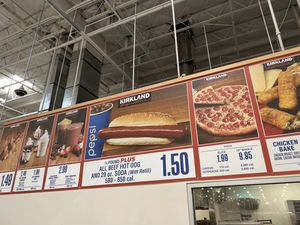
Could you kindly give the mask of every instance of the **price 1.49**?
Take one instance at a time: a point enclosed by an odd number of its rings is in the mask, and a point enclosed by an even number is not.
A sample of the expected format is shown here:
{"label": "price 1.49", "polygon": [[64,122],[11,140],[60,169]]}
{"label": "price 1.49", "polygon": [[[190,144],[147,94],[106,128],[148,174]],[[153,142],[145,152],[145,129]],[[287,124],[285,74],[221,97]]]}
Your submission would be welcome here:
{"label": "price 1.49", "polygon": [[13,174],[4,174],[6,175],[2,175],[1,182],[1,187],[6,187],[10,186],[12,182]]}
{"label": "price 1.49", "polygon": [[179,174],[185,175],[189,173],[189,169],[188,154],[185,152],[181,152],[183,153],[174,153],[170,154],[170,158],[165,155],[165,154],[160,158],[162,161],[163,172],[163,176],[174,176],[181,175]]}

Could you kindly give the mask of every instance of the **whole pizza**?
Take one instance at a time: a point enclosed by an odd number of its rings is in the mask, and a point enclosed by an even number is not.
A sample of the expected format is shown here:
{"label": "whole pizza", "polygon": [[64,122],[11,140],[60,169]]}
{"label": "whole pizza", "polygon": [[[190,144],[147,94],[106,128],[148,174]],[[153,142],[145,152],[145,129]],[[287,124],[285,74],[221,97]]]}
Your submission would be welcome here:
{"label": "whole pizza", "polygon": [[197,106],[198,104],[204,105],[204,107],[200,107],[195,109],[195,113],[196,119],[198,126],[207,132],[211,134],[221,136],[240,135],[250,133],[256,130],[256,127],[254,115],[249,96],[249,92],[246,85],[231,85],[229,86],[223,86],[215,89],[210,86],[205,88],[198,91],[194,94],[194,102]]}

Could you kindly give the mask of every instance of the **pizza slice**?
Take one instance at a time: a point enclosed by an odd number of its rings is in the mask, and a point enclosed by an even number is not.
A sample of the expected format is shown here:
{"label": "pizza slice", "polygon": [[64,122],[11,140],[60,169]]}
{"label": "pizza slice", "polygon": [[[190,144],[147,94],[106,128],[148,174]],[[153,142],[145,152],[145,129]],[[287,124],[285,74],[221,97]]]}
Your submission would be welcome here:
{"label": "pizza slice", "polygon": [[194,103],[197,104],[213,105],[216,104],[225,104],[225,99],[220,96],[213,88],[214,87],[210,86],[208,87],[207,87],[198,91],[194,94]]}

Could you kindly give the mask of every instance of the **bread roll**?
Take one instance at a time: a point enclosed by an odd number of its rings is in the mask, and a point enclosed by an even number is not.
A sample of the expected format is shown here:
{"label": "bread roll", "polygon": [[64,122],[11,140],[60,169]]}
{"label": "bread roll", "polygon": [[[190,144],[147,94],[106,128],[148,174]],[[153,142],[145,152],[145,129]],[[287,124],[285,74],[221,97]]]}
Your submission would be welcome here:
{"label": "bread roll", "polygon": [[[267,104],[274,100],[278,99],[279,98],[278,91],[278,86],[276,86],[272,88],[260,93],[258,97],[258,102],[261,104]],[[300,75],[294,75],[295,86],[298,87],[300,86]]]}
{"label": "bread roll", "polygon": [[111,122],[108,127],[120,127],[127,126],[125,127],[136,126],[146,126],[173,125],[177,125],[177,124],[174,118],[167,114],[158,112],[152,112],[146,113],[134,113],[125,115],[118,117],[111,121]]}
{"label": "bread roll", "polygon": [[166,145],[171,143],[174,139],[165,138],[149,137],[135,137],[133,138],[117,138],[107,139],[106,142],[111,145],[122,145],[126,146],[137,145]]}
{"label": "bread roll", "polygon": [[290,127],[294,120],[295,120],[296,116],[283,111],[272,108],[261,108],[260,111],[262,118],[263,121],[279,128],[283,130],[289,130],[292,128]]}
{"label": "bread roll", "polygon": [[258,97],[258,102],[261,104],[267,104],[272,101],[276,99],[278,99],[279,95],[278,97],[278,86],[277,86],[260,93],[260,95]]}
{"label": "bread roll", "polygon": [[[142,113],[134,113],[121,116],[116,118],[109,123],[109,128],[120,127],[133,127],[158,126],[173,125],[177,125],[176,120],[168,114],[157,112],[146,112]],[[107,143],[111,145],[122,145],[126,146],[137,145],[165,145],[169,144],[175,140],[172,138],[150,137],[124,137],[122,138],[111,138],[106,140]]]}
{"label": "bread roll", "polygon": [[297,97],[296,86],[294,76],[292,73],[288,72],[283,72],[279,74],[278,81],[278,90],[279,102],[279,106],[281,109],[292,110],[296,108],[297,106]]}

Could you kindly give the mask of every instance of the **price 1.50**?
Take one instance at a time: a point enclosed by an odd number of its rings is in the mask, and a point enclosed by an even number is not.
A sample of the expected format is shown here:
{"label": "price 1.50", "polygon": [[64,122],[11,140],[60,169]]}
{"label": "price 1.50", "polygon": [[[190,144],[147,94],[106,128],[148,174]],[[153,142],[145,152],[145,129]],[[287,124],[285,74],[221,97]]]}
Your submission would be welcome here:
{"label": "price 1.50", "polygon": [[166,157],[168,156],[164,154],[160,159],[162,160],[163,174],[163,176],[174,176],[181,175],[179,174],[185,175],[189,173],[189,169],[188,154],[185,152],[181,152],[183,153],[174,153],[170,154],[170,157]]}
{"label": "price 1.50", "polygon": [[5,174],[7,175],[2,175],[1,182],[1,187],[7,187],[11,185],[13,177],[13,174]]}

